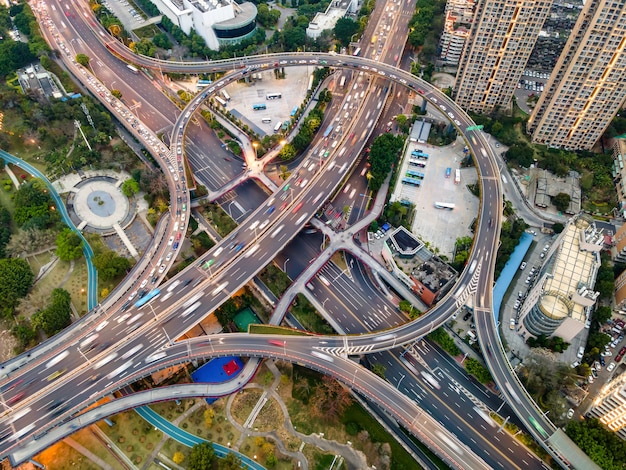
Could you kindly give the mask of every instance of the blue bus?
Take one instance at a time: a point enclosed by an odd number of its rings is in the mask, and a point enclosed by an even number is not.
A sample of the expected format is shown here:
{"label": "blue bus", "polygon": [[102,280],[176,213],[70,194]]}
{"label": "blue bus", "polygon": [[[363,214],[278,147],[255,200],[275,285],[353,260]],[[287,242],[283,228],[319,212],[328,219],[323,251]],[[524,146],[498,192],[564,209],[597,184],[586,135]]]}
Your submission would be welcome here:
{"label": "blue bus", "polygon": [[424,168],[426,167],[426,163],[422,161],[414,159],[409,159],[409,166],[414,166],[422,168]]}
{"label": "blue bus", "polygon": [[256,111],[257,110],[263,110],[267,109],[266,105],[264,104],[253,104],[252,108]]}
{"label": "blue bus", "polygon": [[406,176],[413,178],[422,179],[424,179],[424,173],[419,172],[412,170],[408,170],[406,174]]}
{"label": "blue bus", "polygon": [[333,127],[333,125],[329,125],[325,131],[323,135],[324,138],[328,137],[332,131]]}
{"label": "blue bus", "polygon": [[291,117],[294,117],[296,114],[299,108],[297,107],[299,106],[295,106],[292,110],[290,114]]}
{"label": "blue bus", "polygon": [[421,180],[413,178],[407,177],[402,179],[402,184],[419,187],[421,186]]}
{"label": "blue bus", "polygon": [[418,159],[427,160],[428,160],[429,156],[430,155],[426,154],[425,153],[418,150],[416,150],[411,152],[411,156],[413,157],[417,157]]}
{"label": "blue bus", "polygon": [[144,306],[149,302],[160,295],[161,292],[160,289],[156,288],[138,300],[135,304],[135,308],[140,308]]}

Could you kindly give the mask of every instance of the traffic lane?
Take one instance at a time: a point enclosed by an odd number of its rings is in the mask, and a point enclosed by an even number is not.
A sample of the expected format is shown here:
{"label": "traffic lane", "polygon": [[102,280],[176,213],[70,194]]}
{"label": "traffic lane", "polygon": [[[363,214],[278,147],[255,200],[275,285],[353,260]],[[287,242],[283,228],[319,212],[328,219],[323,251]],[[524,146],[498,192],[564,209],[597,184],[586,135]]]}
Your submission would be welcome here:
{"label": "traffic lane", "polygon": [[[379,363],[387,368],[386,376],[390,382],[398,387],[409,397],[417,401],[420,407],[426,410],[449,431],[454,432],[458,439],[468,446],[494,468],[522,468],[526,469],[543,468],[542,463],[527,449],[518,443],[509,433],[498,433],[498,427],[492,420],[483,418],[474,408],[474,402],[454,383],[449,381],[436,365],[433,369],[425,369],[423,364],[411,363],[414,370],[426,372],[438,383],[437,387],[417,375],[399,360],[393,350],[371,355],[377,358]],[[522,465],[523,460],[528,463]]]}
{"label": "traffic lane", "polygon": [[285,247],[276,257],[275,261],[281,267],[286,268],[286,272],[291,279],[296,279],[303,271],[307,269],[309,264],[314,261],[320,253],[320,249],[324,238],[321,232],[307,233],[309,229],[305,228],[289,243]]}
{"label": "traffic lane", "polygon": [[[65,38],[67,45],[75,38],[83,38],[75,48],[102,63],[103,67],[92,67],[95,73],[103,70],[104,65],[111,70],[110,74],[118,77],[116,87],[122,91],[123,101],[130,106],[140,104],[135,110],[135,114],[144,121],[152,123],[152,128],[161,129],[172,125],[172,120],[169,116],[174,116],[177,108],[159,91],[154,88],[151,81],[141,75],[135,75],[120,61],[111,55],[85,24],[81,15],[77,14],[70,17],[61,16],[57,12],[55,23],[59,32]],[[150,93],[149,100],[143,95],[143,91]],[[68,26],[65,28],[59,28],[60,21]],[[57,2],[57,11],[62,8]],[[138,88],[142,90],[142,94],[137,93]],[[79,42],[74,40],[74,44]]]}

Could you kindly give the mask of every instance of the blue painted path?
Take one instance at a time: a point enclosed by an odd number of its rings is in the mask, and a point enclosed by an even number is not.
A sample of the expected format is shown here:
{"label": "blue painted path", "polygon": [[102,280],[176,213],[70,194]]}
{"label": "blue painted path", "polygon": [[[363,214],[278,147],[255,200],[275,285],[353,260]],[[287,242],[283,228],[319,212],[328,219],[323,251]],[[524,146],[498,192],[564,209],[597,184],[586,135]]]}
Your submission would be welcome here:
{"label": "blue painted path", "polygon": [[78,234],[83,241],[83,251],[86,259],[88,276],[87,299],[88,311],[96,307],[98,303],[97,282],[97,271],[92,261],[94,254],[92,249],[83,235],[76,227],[72,221],[62,200],[47,177],[34,167],[26,162],[0,149],[0,158],[2,158],[8,163],[16,165],[29,173],[34,177],[38,178],[45,182],[60,214],[65,224],[71,229]]}

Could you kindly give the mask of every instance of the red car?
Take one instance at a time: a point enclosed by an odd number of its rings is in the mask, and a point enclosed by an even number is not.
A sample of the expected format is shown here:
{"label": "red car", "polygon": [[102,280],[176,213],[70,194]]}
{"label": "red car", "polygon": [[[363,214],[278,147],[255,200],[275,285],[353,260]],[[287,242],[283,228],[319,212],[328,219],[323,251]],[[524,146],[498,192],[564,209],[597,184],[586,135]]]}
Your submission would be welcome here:
{"label": "red car", "polygon": [[426,92],[423,90],[418,88],[417,91],[419,94],[423,94]]}

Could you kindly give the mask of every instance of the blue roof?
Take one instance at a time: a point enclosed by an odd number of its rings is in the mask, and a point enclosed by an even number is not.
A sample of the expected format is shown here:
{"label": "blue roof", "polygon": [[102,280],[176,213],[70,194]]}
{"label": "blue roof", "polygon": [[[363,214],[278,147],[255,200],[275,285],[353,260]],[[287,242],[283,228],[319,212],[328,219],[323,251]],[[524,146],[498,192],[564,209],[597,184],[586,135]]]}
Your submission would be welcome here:
{"label": "blue roof", "polygon": [[493,312],[496,323],[499,319],[499,313],[504,296],[509,287],[533,240],[533,236],[525,231],[522,235],[518,244],[508,260],[496,282],[493,292]]}

